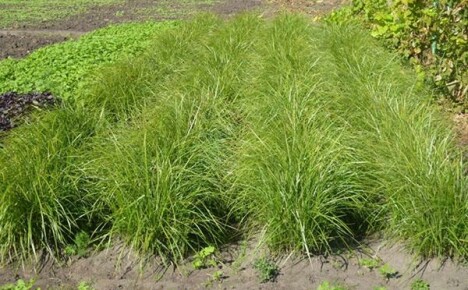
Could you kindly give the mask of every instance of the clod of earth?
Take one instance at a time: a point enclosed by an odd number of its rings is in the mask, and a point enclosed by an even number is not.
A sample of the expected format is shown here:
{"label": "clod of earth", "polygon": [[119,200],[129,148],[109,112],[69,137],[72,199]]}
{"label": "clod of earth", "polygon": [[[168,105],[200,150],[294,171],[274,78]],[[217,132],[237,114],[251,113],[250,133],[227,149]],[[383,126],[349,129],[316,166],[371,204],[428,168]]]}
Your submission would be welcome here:
{"label": "clod of earth", "polygon": [[58,99],[50,93],[46,92],[43,93],[35,92],[25,94],[21,94],[14,92],[10,92],[0,95],[0,132],[9,130],[19,125],[24,118],[35,109],[41,108],[52,107],[58,103]]}

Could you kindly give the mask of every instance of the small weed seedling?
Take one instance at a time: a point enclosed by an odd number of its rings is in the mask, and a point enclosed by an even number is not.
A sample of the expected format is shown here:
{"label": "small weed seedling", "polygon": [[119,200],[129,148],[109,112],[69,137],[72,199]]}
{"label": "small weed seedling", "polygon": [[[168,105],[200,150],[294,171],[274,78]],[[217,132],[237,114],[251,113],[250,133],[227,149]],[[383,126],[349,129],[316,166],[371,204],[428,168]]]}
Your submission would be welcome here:
{"label": "small weed seedling", "polygon": [[81,232],[76,235],[73,245],[68,245],[65,249],[65,254],[69,256],[76,255],[82,257],[86,255],[91,242],[90,236],[86,233],[85,232]]}
{"label": "small weed seedling", "polygon": [[279,274],[279,269],[277,265],[273,262],[272,262],[265,258],[261,258],[261,259],[256,260],[253,265],[254,269],[256,269],[258,272],[259,277],[261,281],[261,283],[264,283],[270,281],[274,281]]}
{"label": "small weed seedling", "polygon": [[223,279],[224,273],[223,271],[219,270],[218,270],[214,272],[212,276],[212,280],[215,281],[221,281]]}
{"label": "small weed seedling", "polygon": [[[28,281],[30,282],[25,282],[24,280],[20,279],[15,283],[17,284],[8,284],[1,286],[0,285],[0,290],[29,290],[33,288],[35,281],[33,280]],[[40,290],[40,288],[36,288],[39,290]]]}
{"label": "small weed seedling", "polygon": [[376,286],[378,287],[374,287],[373,290],[387,290],[387,288],[383,286]]}
{"label": "small weed seedling", "polygon": [[235,261],[233,262],[232,267],[236,273],[237,272],[241,269],[241,267],[243,262],[244,262],[247,255],[247,248],[248,246],[246,241],[242,241],[240,245],[240,249],[239,254]]}
{"label": "small weed seedling", "polygon": [[224,277],[224,272],[220,270],[216,270],[211,276],[210,274],[208,281],[205,282],[205,287],[212,287],[214,282],[221,282]]}
{"label": "small weed seedling", "polygon": [[413,281],[411,285],[411,290],[429,290],[430,288],[430,284],[425,281],[421,279],[419,279],[414,281]]}
{"label": "small weed seedling", "polygon": [[215,252],[216,250],[214,246],[209,246],[204,248],[194,256],[194,260],[192,263],[193,267],[198,270],[199,269],[201,269],[211,267],[215,267],[217,264],[215,258]]}
{"label": "small weed seedling", "polygon": [[370,270],[372,270],[380,266],[381,264],[381,262],[377,259],[369,258],[359,259],[359,265],[366,268]]}
{"label": "small weed seedling", "polygon": [[339,284],[331,283],[327,281],[323,281],[318,287],[317,290],[345,290],[347,289],[343,286]]}
{"label": "small weed seedling", "polygon": [[80,283],[77,288],[79,290],[94,290],[94,288],[88,283],[83,281],[81,282]]}
{"label": "small weed seedling", "polygon": [[398,271],[387,264],[384,264],[383,266],[379,268],[379,271],[384,278],[388,280],[392,278],[394,278],[398,275]]}

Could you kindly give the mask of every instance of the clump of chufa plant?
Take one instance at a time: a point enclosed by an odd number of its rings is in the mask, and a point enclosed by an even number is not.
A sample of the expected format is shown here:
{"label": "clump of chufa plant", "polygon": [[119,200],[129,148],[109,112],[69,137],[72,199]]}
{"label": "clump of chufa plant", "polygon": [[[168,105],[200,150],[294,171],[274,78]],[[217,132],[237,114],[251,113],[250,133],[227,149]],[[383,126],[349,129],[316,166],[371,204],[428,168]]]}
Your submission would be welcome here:
{"label": "clump of chufa plant", "polygon": [[261,283],[270,282],[274,281],[279,274],[279,269],[275,262],[269,260],[266,258],[260,258],[255,261],[253,265],[254,269],[256,269],[258,273]]}
{"label": "clump of chufa plant", "polygon": [[[393,55],[377,45],[365,31],[353,25],[313,25],[304,17],[288,14],[269,21],[250,14],[227,21],[214,17],[203,17],[156,33],[147,51],[132,59],[120,59],[120,45],[112,45],[111,59],[98,62],[114,63],[101,69],[95,78],[82,82],[100,50],[87,43],[93,54],[78,61],[74,43],[48,51],[37,52],[23,62],[9,61],[0,66],[0,88],[16,91],[50,88],[53,93],[63,92],[64,104],[58,109],[41,115],[40,122],[14,128],[0,143],[0,260],[31,255],[41,250],[56,256],[82,232],[93,233],[92,240],[120,239],[140,253],[157,255],[177,262],[209,245],[196,256],[194,268],[211,267],[215,249],[242,235],[255,234],[262,228],[261,242],[273,252],[298,252],[310,255],[327,253],[353,244],[369,233],[381,232],[393,239],[404,241],[409,250],[424,257],[443,256],[467,259],[468,221],[460,217],[468,216],[468,179],[461,151],[456,149],[454,135],[447,120],[434,108],[428,91],[417,82],[414,73],[403,68]],[[124,41],[129,52],[142,51],[131,45],[139,43],[123,32],[117,40],[114,29],[93,33],[88,40],[103,34],[115,41]],[[256,264],[264,282],[278,274],[277,266],[262,258]],[[87,243],[76,240],[70,251],[84,253]],[[141,37],[139,25],[130,28]],[[75,62],[75,70],[70,70],[68,62]]]}

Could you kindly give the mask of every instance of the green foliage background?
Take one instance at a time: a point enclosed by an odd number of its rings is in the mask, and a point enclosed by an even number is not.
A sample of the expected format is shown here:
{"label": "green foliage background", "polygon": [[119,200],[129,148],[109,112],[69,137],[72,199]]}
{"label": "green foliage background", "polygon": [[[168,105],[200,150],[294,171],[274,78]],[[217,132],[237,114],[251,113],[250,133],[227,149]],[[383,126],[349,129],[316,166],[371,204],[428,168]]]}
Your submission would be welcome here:
{"label": "green foliage background", "polygon": [[421,78],[429,82],[437,89],[438,93],[451,99],[463,110],[468,110],[468,100],[467,96],[468,86],[468,0],[396,0],[392,1],[382,0],[354,0],[351,13],[360,16],[372,30],[372,36],[386,40],[388,45],[396,49],[402,55],[409,59],[419,72]]}

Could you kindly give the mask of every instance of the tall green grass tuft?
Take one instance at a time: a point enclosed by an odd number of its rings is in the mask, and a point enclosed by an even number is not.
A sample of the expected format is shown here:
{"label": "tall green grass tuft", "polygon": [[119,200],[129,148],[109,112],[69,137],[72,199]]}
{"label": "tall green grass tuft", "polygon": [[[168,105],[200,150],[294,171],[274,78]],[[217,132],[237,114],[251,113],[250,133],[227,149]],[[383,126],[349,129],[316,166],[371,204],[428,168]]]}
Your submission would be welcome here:
{"label": "tall green grass tuft", "polygon": [[86,231],[91,234],[99,227],[101,212],[97,211],[96,196],[97,192],[90,193],[82,186],[84,178],[81,167],[82,161],[80,149],[91,137],[95,130],[95,124],[82,112],[73,111],[69,108],[63,108],[44,116],[42,122],[16,129],[2,141],[4,148],[0,149],[0,193],[0,255],[1,259],[14,258],[26,258],[32,254],[37,255],[37,251],[44,250],[55,255],[81,231]]}
{"label": "tall green grass tuft", "polygon": [[329,70],[325,73],[330,96],[334,101],[333,112],[343,117],[343,122],[351,136],[348,143],[355,148],[355,162],[360,165],[354,169],[363,177],[359,184],[363,190],[375,196],[381,201],[376,209],[372,223],[386,232],[391,237],[406,241],[410,249],[420,256],[450,256],[467,257],[468,251],[467,239],[468,231],[468,178],[463,173],[464,164],[459,150],[454,147],[454,135],[447,120],[443,119],[430,102],[430,96],[415,80],[414,74],[404,71],[390,55],[379,48],[370,46],[371,39],[357,28],[333,26],[325,30],[323,49],[330,50]]}
{"label": "tall green grass tuft", "polygon": [[353,172],[350,164],[352,149],[344,143],[346,132],[340,124],[335,121],[326,108],[332,105],[324,96],[323,80],[320,71],[320,52],[316,47],[316,39],[310,37],[316,30],[308,21],[296,16],[284,16],[266,25],[262,32],[262,40],[256,44],[257,53],[263,56],[257,65],[258,75],[246,96],[244,102],[245,120],[248,124],[236,155],[237,161],[234,172],[236,176],[235,187],[239,190],[238,207],[247,209],[248,223],[264,232],[264,240],[273,250],[299,250],[308,254],[330,252],[334,246],[342,246],[354,241],[359,232],[366,228],[363,209],[367,197],[355,185],[357,172]]}
{"label": "tall green grass tuft", "polygon": [[[153,48],[136,65],[130,64],[116,74],[104,73],[101,81],[95,90],[96,97],[89,102],[102,109],[102,116],[115,125],[104,135],[97,138],[91,159],[96,161],[87,169],[100,180],[94,186],[102,193],[110,211],[109,220],[111,226],[109,235],[122,237],[134,248],[142,252],[156,253],[161,256],[178,261],[187,254],[207,245],[220,245],[227,242],[235,233],[226,192],[230,186],[225,180],[224,166],[227,158],[229,140],[234,138],[236,129],[233,120],[236,98],[243,85],[239,78],[250,65],[240,66],[246,60],[249,43],[255,39],[253,35],[240,33],[251,28],[247,25],[260,22],[256,18],[250,17],[228,25],[211,16],[198,19],[193,23],[180,26],[178,34],[164,34],[157,37]],[[235,41],[225,36],[235,37]]]}

